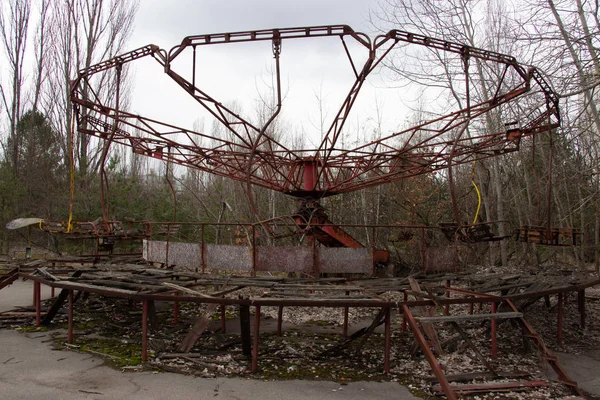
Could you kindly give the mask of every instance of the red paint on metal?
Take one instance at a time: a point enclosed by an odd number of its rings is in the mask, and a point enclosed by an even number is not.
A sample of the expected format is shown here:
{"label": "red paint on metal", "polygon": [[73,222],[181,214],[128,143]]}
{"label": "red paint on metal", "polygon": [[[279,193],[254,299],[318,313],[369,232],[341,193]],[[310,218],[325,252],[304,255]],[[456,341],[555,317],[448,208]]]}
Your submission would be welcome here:
{"label": "red paint on metal", "polygon": [[385,333],[384,356],[384,373],[390,373],[390,359],[391,337],[391,310],[388,306],[385,310]]}
{"label": "red paint on metal", "polygon": [[[403,312],[402,317],[402,332],[406,332],[407,330],[407,321],[406,316]],[[406,291],[403,291],[403,303],[406,303],[408,300],[408,295]]]}
{"label": "red paint on metal", "polygon": [[277,334],[278,336],[282,336],[282,332],[283,314],[283,306],[279,306],[278,309],[277,329]]}
{"label": "red paint on metal", "polygon": [[413,334],[431,368],[439,383],[443,392],[449,400],[456,400],[457,398],[444,374],[442,369],[430,348],[428,343],[419,328],[417,322],[414,318],[407,305],[403,303],[402,309]]}
{"label": "red paint on metal", "polygon": [[36,312],[36,326],[40,327],[41,323],[41,284],[38,282],[34,282],[34,300]]}
{"label": "red paint on metal", "polygon": [[226,333],[227,329],[226,324],[226,305],[222,304],[220,307],[221,331],[224,333]]}
{"label": "red paint on metal", "polygon": [[144,298],[143,302],[142,317],[142,356],[141,358],[143,362],[147,361],[148,345],[148,300]]}
{"label": "red paint on metal", "polygon": [[69,290],[68,293],[68,329],[67,342],[72,345],[73,340],[73,336],[74,314],[74,309],[73,311],[74,305],[73,290]]}
{"label": "red paint on metal", "polygon": [[[345,306],[343,310],[344,310],[343,321],[343,337],[346,338],[348,337],[348,332],[349,312],[349,307]],[[347,291],[345,292],[346,296],[349,296],[351,294],[349,293],[351,292]]]}
{"label": "red paint on metal", "polygon": [[[451,282],[450,280],[446,280],[445,284],[446,286],[445,296],[448,298],[450,298],[450,293],[452,292],[448,289],[451,287]],[[450,306],[451,305],[447,304],[445,306],[445,311],[448,315],[450,311]]]}
{"label": "red paint on metal", "polygon": [[561,292],[557,296],[557,343],[559,346],[562,345],[563,337],[563,319],[564,321],[563,315],[564,311],[563,308],[564,296]]}
{"label": "red paint on metal", "polygon": [[[179,302],[175,301],[174,300],[173,309],[173,324],[176,325],[178,324],[179,314]],[[179,292],[175,292],[174,296],[179,296]]]}
{"label": "red paint on metal", "polygon": [[[491,355],[492,359],[497,357],[497,320],[494,318],[492,318],[491,323],[491,345],[492,343]],[[491,304],[491,314],[496,313],[496,309],[497,305],[494,301]]]}
{"label": "red paint on metal", "polygon": [[259,351],[258,347],[259,345],[260,323],[260,311],[261,307],[256,305],[255,309],[254,328],[254,332],[252,352],[252,372],[257,372],[258,368],[258,357]]}
{"label": "red paint on metal", "polygon": [[577,294],[578,302],[578,310],[580,314],[580,325],[582,329],[585,329],[586,323],[586,319],[585,298],[585,289],[578,291],[578,296]]}
{"label": "red paint on metal", "polygon": [[302,162],[303,174],[303,189],[307,192],[313,192],[317,185],[317,174],[316,161],[312,160],[307,160]]}

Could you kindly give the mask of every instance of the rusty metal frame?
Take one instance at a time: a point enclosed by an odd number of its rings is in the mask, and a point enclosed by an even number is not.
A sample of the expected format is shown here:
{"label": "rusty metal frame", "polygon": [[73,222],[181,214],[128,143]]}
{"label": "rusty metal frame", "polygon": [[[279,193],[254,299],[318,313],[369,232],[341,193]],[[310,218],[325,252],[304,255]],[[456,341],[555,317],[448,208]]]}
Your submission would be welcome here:
{"label": "rusty metal frame", "polygon": [[[68,341],[73,341],[73,290],[111,297],[124,298],[142,302],[142,359],[146,360],[148,356],[149,335],[148,330],[148,304],[154,301],[170,301],[176,304],[184,302],[230,305],[237,305],[247,307],[255,307],[254,327],[252,343],[252,371],[258,371],[260,324],[260,310],[262,306],[276,306],[281,310],[286,306],[347,308],[345,307],[371,307],[384,309],[385,315],[385,337],[383,357],[383,371],[389,371],[390,365],[389,353],[391,344],[391,309],[397,309],[403,314],[403,318],[413,330],[416,339],[420,341],[421,347],[427,353],[429,346],[419,329],[416,320],[410,312],[410,307],[427,305],[441,307],[458,304],[506,303],[514,312],[518,311],[510,298],[529,298],[542,296],[546,293],[559,294],[578,291],[580,303],[584,288],[600,284],[600,279],[591,280],[582,284],[551,288],[542,292],[532,292],[519,295],[497,296],[454,288],[446,283],[437,289],[459,293],[468,297],[438,297],[431,299],[398,302],[383,300],[377,297],[360,299],[344,299],[345,295],[335,299],[316,298],[312,299],[302,298],[246,298],[236,297],[224,298],[219,295],[194,296],[182,295],[172,291],[157,293],[145,291],[141,292],[60,279],[55,281],[59,271],[50,278],[20,272],[19,276],[33,281],[36,312],[36,324],[40,324],[41,314],[40,289],[42,285],[67,289],[69,295],[68,324]],[[575,382],[571,380],[531,327],[524,319],[519,318],[525,334],[532,339],[558,374],[561,382],[568,386],[576,393],[580,393]],[[457,388],[453,387],[447,381],[432,352],[427,358],[442,386],[442,390],[451,398]],[[192,282],[201,275],[193,275],[184,275]],[[319,279],[310,281],[318,291]],[[324,280],[324,287],[330,287],[332,281]],[[348,286],[342,284],[339,290],[347,292]],[[264,284],[264,280],[258,278],[257,285]],[[489,386],[485,384],[477,387],[482,390]],[[310,290],[310,286],[302,285],[303,290]],[[211,281],[206,283],[209,287],[215,283]],[[232,286],[237,284],[226,279]],[[394,290],[403,291],[400,286]]]}
{"label": "rusty metal frame", "polygon": [[[558,98],[541,74],[534,68],[526,69],[510,56],[417,34],[394,30],[373,39],[345,25],[331,25],[293,28],[273,29],[188,36],[177,46],[168,51],[149,45],[80,71],[70,88],[79,132],[103,138],[132,148],[134,152],[303,198],[319,198],[395,181],[518,150],[522,138],[553,130],[560,125]],[[337,148],[337,144],[348,115],[367,77],[399,44],[423,47],[456,55],[467,65],[470,59],[504,66],[502,77],[490,86],[491,99],[472,105],[468,91],[466,107],[352,149]],[[281,105],[279,58],[283,41],[304,39],[317,40],[324,37],[339,37],[355,79],[322,141],[316,149],[289,149],[267,134],[267,128],[279,112]],[[276,75],[278,103],[270,118],[261,126],[254,125],[196,86],[196,52],[208,45],[221,45],[270,40],[277,65]],[[237,140],[230,141],[130,113],[118,108],[118,98],[114,105],[103,102],[93,88],[93,78],[95,74],[117,70],[126,64],[147,56],[153,57],[179,86],[215,117]],[[475,118],[519,100],[529,93],[541,93],[546,100],[544,107],[523,118],[520,127],[497,132],[477,132],[473,128],[468,136],[462,134]],[[193,51],[192,79],[186,79],[174,69],[173,61],[187,50]],[[356,42],[367,54],[365,63],[359,66],[351,55],[346,44],[347,39]],[[305,169],[308,165],[316,170],[316,180],[311,188],[305,185]],[[200,145],[201,138],[211,138],[213,146]],[[513,73],[515,81],[510,83],[506,77],[509,70]],[[407,138],[401,147],[396,144],[400,138]],[[178,134],[185,138],[190,144],[177,140]],[[417,140],[420,133],[425,138]]]}

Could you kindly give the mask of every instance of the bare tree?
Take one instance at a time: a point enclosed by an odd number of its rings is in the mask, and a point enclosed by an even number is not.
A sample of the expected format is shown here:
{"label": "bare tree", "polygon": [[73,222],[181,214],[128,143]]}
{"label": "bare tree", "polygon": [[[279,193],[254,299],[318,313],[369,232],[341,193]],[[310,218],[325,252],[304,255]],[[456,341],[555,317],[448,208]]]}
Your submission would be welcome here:
{"label": "bare tree", "polygon": [[40,0],[39,5],[38,24],[36,32],[36,36],[34,42],[34,52],[35,62],[34,81],[32,107],[34,111],[38,110],[41,94],[42,86],[47,79],[48,69],[47,63],[48,43],[47,45],[49,30],[48,20],[50,5],[50,0]]}
{"label": "bare tree", "polygon": [[[62,0],[53,6],[51,19],[53,44],[51,54],[53,74],[48,86],[49,96],[56,99],[49,111],[56,130],[62,134],[63,140],[62,147],[65,154],[70,154],[70,142],[69,138],[72,121],[70,98],[70,82],[76,75],[78,70],[88,67],[102,60],[108,59],[124,51],[127,41],[131,34],[138,5],[138,0]],[[77,164],[81,181],[85,182],[99,170],[102,149],[86,135],[77,135],[74,143]],[[104,104],[109,104],[115,93],[115,81],[107,74],[100,73],[95,75],[91,82],[87,82],[85,90],[94,90],[102,98]],[[126,68],[120,81],[125,82]],[[121,90],[122,98],[125,91],[123,86]],[[122,107],[127,106],[121,102]]]}
{"label": "bare tree", "polygon": [[24,61],[26,49],[28,29],[31,6],[30,0],[9,0],[0,7],[0,38],[9,62],[9,68],[11,76],[10,99],[7,99],[6,93],[2,89],[2,94],[6,109],[9,110],[9,138],[12,144],[12,148],[7,149],[10,153],[10,161],[12,165],[14,177],[18,176],[19,162],[18,151],[19,141],[17,135],[17,124],[20,118],[22,111],[22,99],[24,72]]}

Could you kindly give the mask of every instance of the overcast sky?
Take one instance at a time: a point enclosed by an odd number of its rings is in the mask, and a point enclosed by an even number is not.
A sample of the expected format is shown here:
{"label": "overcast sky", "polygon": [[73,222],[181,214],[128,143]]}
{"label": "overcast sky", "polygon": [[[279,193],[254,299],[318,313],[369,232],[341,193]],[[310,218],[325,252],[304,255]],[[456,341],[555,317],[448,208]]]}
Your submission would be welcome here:
{"label": "overcast sky", "polygon": [[185,36],[204,33],[213,33],[271,28],[280,28],[301,26],[348,24],[357,30],[369,33],[371,28],[368,22],[369,9],[377,7],[377,0],[304,0],[300,1],[278,0],[177,0],[173,1],[155,0],[141,0],[137,18],[135,31],[131,41],[132,46],[139,46],[152,42],[162,47],[176,44]]}
{"label": "overcast sky", "polygon": [[[128,47],[132,49],[151,43],[167,50],[180,43],[184,37],[199,34],[243,31],[260,29],[345,24],[374,38],[374,29],[369,22],[369,11],[377,7],[378,0],[356,0],[252,1],[182,0],[174,1],[142,0],[136,19],[135,29]],[[323,130],[328,128],[337,110],[348,93],[354,79],[351,68],[339,38],[311,39],[284,40],[281,53],[282,83],[285,99],[281,118],[287,129],[295,135],[305,137],[305,146],[317,145]],[[241,115],[251,120],[255,118],[258,99],[268,93],[274,66],[270,42],[217,45],[198,48],[197,86],[225,104],[234,103],[241,108]],[[203,131],[210,132],[211,122],[198,104],[163,73],[161,67],[153,60],[148,59],[131,63],[135,75],[131,111],[190,129],[196,120],[203,122]],[[366,84],[347,124],[349,135],[355,137],[383,126],[388,133],[396,129],[407,116],[397,111],[400,103],[397,91],[391,91],[375,76]],[[189,78],[191,66],[191,50],[172,67],[176,72]],[[349,43],[360,64],[367,55],[363,47]],[[326,118],[325,128],[321,129],[320,104]],[[376,118],[379,110],[383,119]]]}

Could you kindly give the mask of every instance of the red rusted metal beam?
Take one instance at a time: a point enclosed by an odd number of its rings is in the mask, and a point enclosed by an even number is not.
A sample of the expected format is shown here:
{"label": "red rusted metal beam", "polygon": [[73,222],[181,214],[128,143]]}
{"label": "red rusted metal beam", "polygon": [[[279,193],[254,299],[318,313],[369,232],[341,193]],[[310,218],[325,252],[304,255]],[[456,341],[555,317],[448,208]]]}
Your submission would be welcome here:
{"label": "red rusted metal beam", "polygon": [[261,307],[256,305],[255,309],[254,326],[254,332],[252,351],[252,372],[257,372],[258,368],[259,343],[260,327],[260,311]]}
{"label": "red rusted metal beam", "polygon": [[34,303],[36,311],[36,326],[40,327],[41,323],[41,286],[40,282],[35,281],[37,282],[34,282]]}
{"label": "red rusted metal beam", "polygon": [[[273,29],[188,36],[183,42],[168,52],[151,45],[122,55],[80,71],[71,91],[79,131],[131,147],[134,152],[289,194],[293,196],[320,198],[324,196],[353,191],[447,168],[448,161],[452,160],[452,165],[459,165],[518,150],[521,138],[552,130],[559,125],[558,98],[538,71],[533,68],[526,69],[510,56],[426,36],[395,30],[371,39],[345,25]],[[318,148],[288,149],[265,130],[279,110],[281,103],[262,126],[256,126],[197,87],[195,67],[190,81],[175,71],[173,62],[185,49],[194,49],[193,67],[197,46],[260,41],[271,41],[277,63],[282,40],[325,37],[326,36],[351,37],[362,46],[366,56],[362,65],[356,65],[343,40],[342,44],[354,73],[354,81]],[[491,99],[461,109],[355,148],[343,149],[336,146],[345,123],[366,78],[389,54],[398,43],[437,49],[465,60],[476,58],[486,61],[483,65],[498,64],[515,73],[515,83],[502,79],[490,86]],[[186,91],[237,139],[230,141],[112,108],[112,104],[103,104],[88,79],[96,73],[117,70],[124,64],[149,55],[156,59],[171,78]],[[469,137],[448,139],[448,133],[465,127],[474,119],[483,118],[484,114],[518,100],[529,93],[540,93],[546,97],[545,108],[522,122],[522,127],[500,132],[484,133],[471,132]],[[396,144],[399,138],[409,139],[401,149]],[[205,138],[209,139],[210,146],[197,145]],[[277,67],[277,83],[281,72]]]}
{"label": "red rusted metal beam", "polygon": [[391,308],[387,307],[385,310],[385,332],[384,355],[384,373],[388,374],[390,371],[390,360],[391,338]]}
{"label": "red rusted metal beam", "polygon": [[557,343],[559,346],[562,345],[563,337],[563,319],[564,321],[563,312],[564,314],[563,305],[563,301],[564,297],[563,293],[558,293],[557,296]]}
{"label": "red rusted metal beam", "polygon": [[420,330],[416,321],[406,304],[402,304],[402,308],[403,312],[412,331],[414,336],[431,368],[439,383],[443,392],[449,400],[456,400],[457,398],[451,386],[445,376],[438,362],[430,348],[429,344]]}
{"label": "red rusted metal beam", "polygon": [[226,305],[222,304],[220,308],[221,329],[221,332],[226,333],[227,329],[226,318]]}
{"label": "red rusted metal beam", "polygon": [[69,290],[68,293],[68,328],[67,343],[71,344],[73,343],[73,339],[74,317],[74,305],[73,290]]}
{"label": "red rusted metal beam", "polygon": [[283,306],[279,306],[278,308],[277,327],[277,336],[282,336],[282,332],[283,314]]}
{"label": "red rusted metal beam", "polygon": [[[491,320],[491,357],[496,359],[497,355],[497,321],[494,317]],[[493,302],[491,304],[491,312],[492,314],[496,313],[496,311],[497,303]]]}
{"label": "red rusted metal beam", "polygon": [[[556,373],[558,377],[558,381],[569,387],[570,390],[574,393],[585,398],[584,395],[578,387],[576,382],[571,379],[559,363],[557,358],[546,346],[541,338],[537,334],[531,325],[523,318],[519,318],[517,321],[519,322],[527,338],[533,341],[543,357],[553,369]],[[518,311],[518,309],[514,303],[509,299],[505,299],[506,303],[514,312]]]}
{"label": "red rusted metal beam", "polygon": [[[173,324],[176,325],[178,324],[179,320],[179,302],[175,300],[173,304]],[[180,292],[176,292],[175,291],[174,296],[178,296]]]}
{"label": "red rusted metal beam", "polygon": [[[377,308],[398,306],[397,302],[374,299],[294,299],[264,298],[248,299],[211,297],[181,296],[176,297],[172,294],[142,293],[118,289],[88,285],[81,285],[71,282],[56,282],[47,280],[41,277],[20,272],[19,276],[51,287],[53,286],[61,288],[70,289],[112,297],[125,298],[138,301],[146,299],[157,301],[174,301],[196,303],[235,305],[262,306],[310,306],[335,308],[350,307],[370,307]],[[489,303],[491,299],[500,302],[510,300],[537,297],[547,294],[551,295],[561,293],[577,291],[600,284],[600,279],[595,279],[582,284],[551,289],[541,291],[503,297],[484,294],[480,297],[460,298],[441,298],[437,301],[443,305],[448,304],[452,305],[463,304],[476,304]],[[407,306],[436,306],[432,300],[407,301]],[[472,295],[476,295],[476,292],[468,292]]]}
{"label": "red rusted metal beam", "polygon": [[141,358],[143,362],[147,361],[148,345],[148,300],[143,300],[142,315],[142,356]]}
{"label": "red rusted metal beam", "polygon": [[13,272],[15,273],[11,273],[10,275],[0,282],[0,290],[7,286],[11,284],[18,279],[19,275],[18,272]]}
{"label": "red rusted metal beam", "polygon": [[[348,337],[348,333],[349,313],[349,306],[348,308],[347,306],[343,308],[343,337],[346,338]],[[350,292],[346,290],[346,296],[349,296]]]}
{"label": "red rusted metal beam", "polygon": [[578,297],[577,295],[578,303],[578,310],[580,314],[580,325],[582,329],[585,329],[586,323],[586,319],[585,298],[585,289],[583,289],[578,291]]}
{"label": "red rusted metal beam", "polygon": [[467,395],[481,393],[516,391],[532,389],[540,387],[545,387],[549,386],[547,381],[527,381],[494,383],[472,384],[451,385],[451,388],[458,393],[462,395]]}

